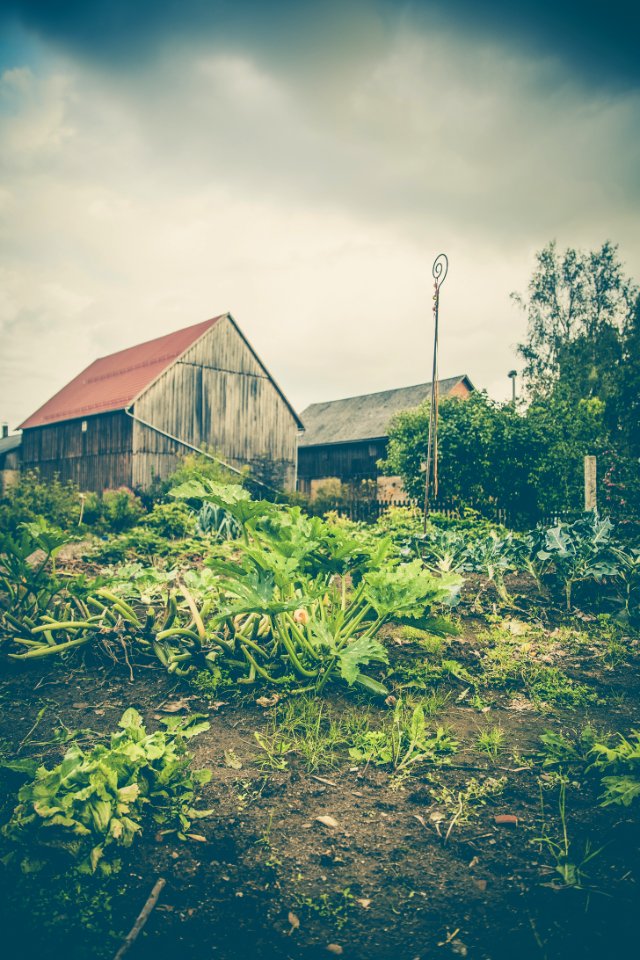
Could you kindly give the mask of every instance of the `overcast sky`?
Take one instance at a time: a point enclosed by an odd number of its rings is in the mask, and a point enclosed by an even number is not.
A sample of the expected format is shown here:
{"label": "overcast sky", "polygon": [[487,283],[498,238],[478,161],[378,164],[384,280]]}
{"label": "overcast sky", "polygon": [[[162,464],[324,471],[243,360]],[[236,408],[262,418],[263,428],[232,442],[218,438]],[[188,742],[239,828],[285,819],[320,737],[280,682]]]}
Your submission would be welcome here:
{"label": "overcast sky", "polygon": [[506,397],[524,322],[508,293],[526,288],[536,250],[555,237],[560,245],[593,248],[608,239],[618,243],[628,276],[640,282],[640,59],[637,55],[638,15],[630,2],[601,4],[448,0],[399,3],[388,0],[317,1],[183,0],[3,0],[0,27],[0,417],[14,427],[94,358],[229,310],[299,411],[309,403],[425,381],[431,376],[431,261],[444,250],[451,264],[441,300],[441,375],[465,374],[496,398]]}

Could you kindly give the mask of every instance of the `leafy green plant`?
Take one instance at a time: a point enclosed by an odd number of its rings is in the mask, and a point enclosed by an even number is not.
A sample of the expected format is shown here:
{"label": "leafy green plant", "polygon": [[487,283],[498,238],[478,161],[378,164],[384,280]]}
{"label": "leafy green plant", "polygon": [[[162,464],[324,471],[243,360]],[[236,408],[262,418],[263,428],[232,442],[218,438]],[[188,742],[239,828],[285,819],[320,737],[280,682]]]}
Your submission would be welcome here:
{"label": "leafy green plant", "polygon": [[498,725],[493,726],[488,726],[479,732],[476,743],[478,750],[487,754],[491,757],[495,759],[503,748],[505,736],[503,728]]}
{"label": "leafy green plant", "polygon": [[141,521],[142,526],[153,531],[163,538],[174,540],[186,538],[192,534],[195,527],[196,519],[194,514],[184,502],[169,502],[167,503],[156,503],[148,514]]}
{"label": "leafy green plant", "polygon": [[598,739],[602,739],[592,725],[588,724],[572,736],[564,733],[548,730],[540,737],[542,748],[541,755],[543,768],[558,768],[572,772],[585,773],[592,763],[592,751]]}
{"label": "leafy green plant", "polygon": [[16,852],[26,850],[31,870],[38,864],[33,861],[60,852],[70,857],[81,873],[110,872],[119,865],[111,856],[114,849],[130,847],[147,821],[183,839],[189,839],[192,820],[211,814],[206,810],[195,810],[192,806],[198,787],[210,779],[210,771],[193,771],[185,742],[210,727],[207,721],[195,716],[184,719],[173,717],[162,721],[166,730],[147,735],[138,711],[130,707],[121,718],[118,732],[113,734],[108,745],[98,744],[86,753],[76,742],[69,747],[61,763],[51,769],[41,766],[35,772],[35,778],[24,785],[18,793],[18,803],[9,822],[2,829],[2,834]]}
{"label": "leafy green plant", "polygon": [[15,482],[8,487],[0,501],[0,530],[13,535],[17,533],[21,524],[43,518],[51,525],[68,531],[77,528],[81,505],[80,495],[77,486],[70,481],[61,481],[57,476],[50,480],[43,480],[38,469],[23,471]]}
{"label": "leafy green plant", "polygon": [[380,729],[369,729],[361,732],[350,749],[349,754],[352,759],[359,762],[373,763],[379,766],[391,766],[397,774],[408,774],[418,765],[429,763],[442,763],[446,757],[457,750],[457,741],[440,725],[433,733],[428,730],[423,705],[412,706],[398,699],[391,719]]}
{"label": "leafy green plant", "polygon": [[56,575],[55,564],[57,554],[72,538],[40,517],[33,521],[22,523],[15,534],[0,534],[0,627],[6,635],[19,638],[35,626],[38,618],[48,610],[51,604],[64,588],[64,582]]}
{"label": "leafy green plant", "polygon": [[617,565],[617,571],[616,575],[621,587],[621,600],[625,619],[636,623],[640,618],[640,549],[632,548],[625,549],[619,546],[613,545],[611,549]]}
{"label": "leafy green plant", "polygon": [[[603,851],[604,847],[594,848],[590,840],[586,841],[580,853],[576,844],[569,836],[566,808],[566,783],[560,779],[559,786],[558,808],[561,827],[561,834],[559,839],[553,838],[547,825],[543,826],[542,835],[531,842],[539,843],[541,851],[545,848],[553,859],[553,871],[560,879],[563,886],[572,887],[582,889],[589,877],[585,867]],[[544,803],[541,799],[543,813],[544,817]]]}
{"label": "leafy green plant", "polygon": [[616,577],[620,571],[611,552],[611,533],[614,526],[608,518],[601,519],[595,512],[570,524],[561,522],[546,531],[543,549],[536,551],[539,561],[552,563],[555,574],[563,583],[567,610],[571,610],[573,590],[576,584],[591,581],[599,582],[605,577]]}
{"label": "leafy green plant", "polygon": [[602,775],[602,783],[604,790],[602,801],[603,806],[614,805],[628,806],[640,797],[640,732],[633,730],[628,738],[618,733],[618,742],[612,745],[599,742],[594,744],[591,751],[594,766]]}
{"label": "leafy green plant", "polygon": [[506,576],[517,571],[518,542],[512,533],[508,533],[502,536],[493,530],[489,535],[472,543],[468,550],[464,568],[483,575],[488,581],[492,582],[501,602],[508,606],[512,605],[513,600],[507,590],[505,583]]}

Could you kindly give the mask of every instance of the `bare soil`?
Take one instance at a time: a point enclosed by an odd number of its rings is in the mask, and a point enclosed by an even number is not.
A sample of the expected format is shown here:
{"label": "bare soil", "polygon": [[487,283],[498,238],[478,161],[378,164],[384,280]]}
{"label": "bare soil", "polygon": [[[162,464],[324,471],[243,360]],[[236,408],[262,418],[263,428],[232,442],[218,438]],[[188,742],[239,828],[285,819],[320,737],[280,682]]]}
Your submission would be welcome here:
{"label": "bare soil", "polygon": [[[354,960],[412,960],[464,956],[478,960],[597,958],[636,955],[640,830],[635,808],[600,807],[598,782],[587,779],[569,790],[567,815],[571,841],[579,851],[587,841],[605,849],[589,865],[585,889],[563,888],[548,852],[534,841],[547,821],[558,835],[557,790],[542,791],[546,812],[541,808],[540,765],[531,768],[516,758],[536,754],[544,730],[576,731],[589,719],[598,729],[628,731],[637,726],[640,683],[637,655],[611,669],[596,643],[591,651],[557,652],[558,666],[597,693],[600,703],[540,712],[511,690],[500,691],[487,715],[470,706],[464,683],[451,679],[451,697],[435,722],[449,725],[462,746],[448,765],[432,769],[394,789],[388,771],[340,757],[336,767],[307,773],[300,758],[291,756],[286,770],[261,769],[254,732],[267,730],[272,714],[254,701],[263,690],[212,704],[156,667],[136,667],[133,684],[126,668],[115,665],[52,664],[8,669],[0,679],[0,734],[7,754],[32,755],[39,750],[47,762],[58,761],[65,746],[47,743],[61,724],[71,730],[113,731],[125,707],[136,706],[152,730],[168,705],[182,700],[184,710],[209,714],[212,728],[191,742],[198,766],[210,766],[214,777],[203,790],[200,805],[214,808],[214,815],[196,825],[205,840],[186,843],[147,834],[127,855],[122,871],[109,881],[84,880],[85,900],[68,887],[64,896],[52,876],[22,876],[1,867],[0,927],[7,956],[41,960],[113,957],[159,876],[167,880],[158,905],[128,955],[131,960],[229,960],[247,957],[310,960],[339,954]],[[440,823],[430,816],[440,808],[432,792],[440,783],[461,791],[470,778],[508,777],[504,792],[446,835],[449,818]],[[477,633],[487,625],[468,614],[462,636],[453,641],[446,655],[472,668],[477,662]],[[495,760],[477,750],[477,734],[488,721],[505,731],[504,747]],[[393,648],[393,659],[424,657],[424,652],[411,646]],[[336,710],[353,701],[336,692],[329,695]],[[496,815],[517,816],[517,825],[496,823]],[[240,770],[228,765],[229,750],[242,761]],[[2,813],[5,821],[15,801],[9,793]],[[319,816],[333,817],[338,826],[322,825]],[[36,729],[32,729],[41,708],[46,707]],[[391,709],[382,703],[373,712]]]}

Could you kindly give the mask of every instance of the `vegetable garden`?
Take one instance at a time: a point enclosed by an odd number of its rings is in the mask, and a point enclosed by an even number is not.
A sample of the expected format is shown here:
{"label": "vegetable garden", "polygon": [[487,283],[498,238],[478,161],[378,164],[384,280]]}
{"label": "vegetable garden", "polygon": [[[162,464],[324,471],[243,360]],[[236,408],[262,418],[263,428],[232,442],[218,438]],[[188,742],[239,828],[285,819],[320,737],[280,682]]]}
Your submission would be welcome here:
{"label": "vegetable garden", "polygon": [[637,710],[640,609],[640,550],[597,514],[519,535],[468,512],[456,520],[433,515],[426,527],[413,509],[394,509],[369,526],[336,516],[311,517],[300,507],[253,499],[244,487],[193,473],[176,482],[165,501],[89,538],[38,517],[14,517],[0,541],[1,775],[4,782],[1,832],[3,929],[17,956],[60,957],[241,957],[512,957],[604,956],[630,943],[639,864],[640,732]]}

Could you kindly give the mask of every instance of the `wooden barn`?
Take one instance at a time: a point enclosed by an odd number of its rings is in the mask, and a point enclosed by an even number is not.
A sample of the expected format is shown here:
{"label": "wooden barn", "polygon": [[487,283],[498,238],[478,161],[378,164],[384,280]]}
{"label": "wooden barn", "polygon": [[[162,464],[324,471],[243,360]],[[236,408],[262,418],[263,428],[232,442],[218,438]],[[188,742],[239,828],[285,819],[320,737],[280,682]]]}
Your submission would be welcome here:
{"label": "wooden barn", "polygon": [[[323,403],[312,404],[301,413],[305,428],[305,435],[300,439],[298,455],[298,490],[312,496],[320,485],[332,481],[352,485],[366,480],[378,482],[379,499],[389,500],[402,499],[404,495],[398,478],[382,478],[376,462],[386,456],[389,424],[394,414],[417,407],[431,397],[431,382]],[[439,381],[440,396],[466,398],[474,388],[466,374]]]}
{"label": "wooden barn", "polygon": [[82,490],[97,491],[124,486],[145,490],[158,478],[164,479],[175,470],[180,456],[205,445],[237,469],[248,464],[254,474],[267,472],[289,490],[295,487],[298,432],[303,428],[299,418],[229,313],[96,360],[23,423],[22,469],[37,467],[45,478],[58,474],[62,480],[72,479]]}

